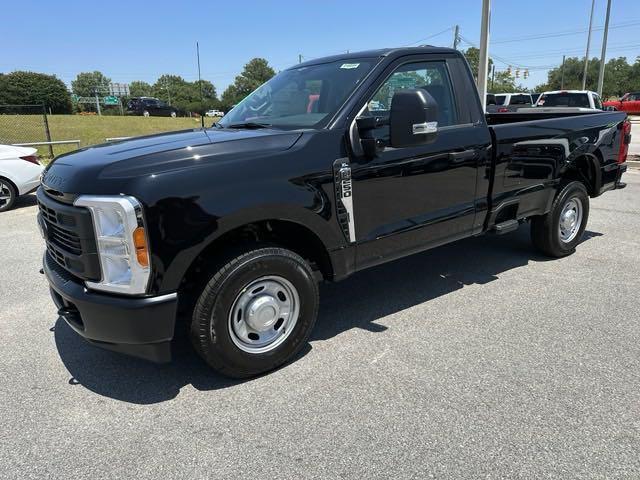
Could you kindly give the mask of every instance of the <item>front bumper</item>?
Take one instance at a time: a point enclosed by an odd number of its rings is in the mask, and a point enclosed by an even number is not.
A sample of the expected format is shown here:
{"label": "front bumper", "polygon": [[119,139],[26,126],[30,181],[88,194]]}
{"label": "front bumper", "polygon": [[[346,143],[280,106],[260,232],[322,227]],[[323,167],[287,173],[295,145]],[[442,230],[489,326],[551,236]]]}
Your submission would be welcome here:
{"label": "front bumper", "polygon": [[74,331],[90,342],[100,347],[159,363],[165,363],[171,360],[170,342],[173,337],[177,306],[177,293],[153,297],[127,297],[104,294],[88,291],[82,282],[70,274],[56,263],[48,252],[44,252],[43,271],[49,283],[52,298],[58,309],[58,313]]}

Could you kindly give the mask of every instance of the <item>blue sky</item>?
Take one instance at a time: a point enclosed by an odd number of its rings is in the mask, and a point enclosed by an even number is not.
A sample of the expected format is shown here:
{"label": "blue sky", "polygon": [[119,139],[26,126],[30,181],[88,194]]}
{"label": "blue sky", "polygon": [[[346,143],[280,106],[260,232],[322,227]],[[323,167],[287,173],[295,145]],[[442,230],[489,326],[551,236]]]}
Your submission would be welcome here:
{"label": "blue sky", "polygon": [[[336,53],[382,47],[424,44],[450,46],[453,38],[452,26],[458,24],[464,40],[476,45],[479,39],[481,0],[424,1],[420,2],[360,1],[259,1],[249,0],[226,2],[165,1],[143,2],[23,1],[6,3],[2,6],[4,49],[0,53],[0,71],[29,70],[55,74],[68,84],[79,71],[101,70],[115,82],[138,80],[152,82],[162,73],[180,74],[187,80],[196,80],[195,42],[200,41],[203,78],[212,81],[220,94],[252,57],[263,56],[278,70],[296,63],[300,53],[307,59]],[[562,56],[584,56],[591,0],[538,0],[532,2],[493,0],[490,55],[500,57],[496,68],[505,70],[507,62],[530,67],[531,78],[521,82],[530,88],[546,80],[546,67],[561,63]],[[640,53],[640,0],[613,0],[607,57],[626,56],[631,63]],[[604,25],[606,0],[596,0],[594,26]],[[590,56],[600,56],[602,29],[593,32]]]}

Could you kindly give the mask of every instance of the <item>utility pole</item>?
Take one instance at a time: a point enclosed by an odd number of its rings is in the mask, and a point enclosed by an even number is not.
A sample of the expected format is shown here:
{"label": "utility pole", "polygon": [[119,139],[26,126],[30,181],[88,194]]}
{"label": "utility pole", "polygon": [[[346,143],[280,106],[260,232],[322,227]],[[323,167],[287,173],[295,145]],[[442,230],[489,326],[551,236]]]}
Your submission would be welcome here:
{"label": "utility pole", "polygon": [[168,104],[171,105],[171,99],[169,85],[168,81],[165,80],[165,89],[167,90],[168,100]]}
{"label": "utility pole", "polygon": [[607,0],[607,6],[605,22],[601,55],[600,61],[598,81],[597,92],[600,97],[602,97],[603,86],[605,65],[605,61],[607,42],[609,22],[610,16],[611,0]]}
{"label": "utility pole", "polygon": [[492,75],[491,86],[491,90],[494,91],[495,72],[495,64],[493,64],[492,67]]}
{"label": "utility pole", "polygon": [[593,14],[594,12],[595,0],[592,0],[592,3],[589,24],[588,35],[586,49],[584,64],[584,68],[582,84],[582,90],[586,90],[587,71],[589,59],[589,53],[591,37],[592,29]]}
{"label": "utility pole", "polygon": [[99,99],[98,94],[98,87],[95,87],[94,90],[96,105],[98,115],[101,116],[101,111]]}
{"label": "utility pole", "polygon": [[561,71],[561,84],[560,88],[561,90],[564,89],[564,81],[565,63],[565,55],[563,55]]}
{"label": "utility pole", "polygon": [[453,48],[456,49],[457,49],[459,41],[459,25],[455,25],[454,30]]}
{"label": "utility pole", "polygon": [[299,64],[302,63],[302,54],[299,54],[298,57],[298,62]]}
{"label": "utility pole", "polygon": [[488,66],[488,52],[490,28],[490,0],[482,0],[482,6],[481,25],[478,75],[477,85],[483,110],[486,111],[486,98],[487,88]]}

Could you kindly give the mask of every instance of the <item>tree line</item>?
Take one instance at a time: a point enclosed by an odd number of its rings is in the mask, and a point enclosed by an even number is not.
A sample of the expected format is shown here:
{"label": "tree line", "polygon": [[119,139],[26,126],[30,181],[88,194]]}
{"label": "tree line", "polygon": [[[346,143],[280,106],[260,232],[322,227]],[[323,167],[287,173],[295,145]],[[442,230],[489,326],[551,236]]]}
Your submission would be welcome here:
{"label": "tree line", "polygon": [[[489,58],[489,72],[487,86],[488,90],[495,93],[502,92],[506,93],[515,92],[540,92],[563,89],[582,89],[582,82],[584,71],[584,58],[572,57],[566,59],[564,65],[564,74],[562,65],[549,70],[547,76],[547,82],[536,86],[532,89],[528,89],[521,84],[517,84],[515,78],[506,71],[497,71],[493,77],[490,71],[494,61]],[[603,98],[618,97],[630,91],[640,91],[640,57],[636,57],[634,64],[629,64],[625,57],[616,57],[606,62],[603,83]],[[600,59],[594,58],[588,62],[586,89],[596,91],[600,65]],[[473,46],[463,52],[475,77],[477,75],[479,58],[479,50]]]}
{"label": "tree line", "polygon": [[[143,81],[132,81],[129,85],[129,96],[121,98],[124,106],[130,97],[150,96],[158,98],[183,111],[202,114],[209,109],[219,109],[227,111],[252,91],[275,75],[275,71],[264,58],[254,58],[245,65],[243,70],[218,98],[216,89],[212,82],[206,80],[189,82],[179,75],[169,74],[161,75],[153,84]],[[50,111],[57,114],[66,114],[95,109],[95,104],[73,104],[72,94],[82,97],[105,96],[109,94],[109,86],[113,80],[100,71],[80,72],[71,83],[71,91],[57,76],[34,72],[15,71],[7,74],[0,74],[0,105],[28,105],[45,104]],[[103,108],[103,113],[119,113],[119,107]]]}
{"label": "tree line", "polygon": [[[179,75],[169,74],[161,75],[153,84],[142,81],[131,81],[130,85],[130,97],[152,96],[160,99],[185,112],[203,113],[209,109],[215,108],[227,111],[260,85],[271,78],[276,73],[264,58],[254,58],[246,64],[241,72],[219,97],[213,83],[207,80],[189,82]],[[95,105],[87,104],[75,105],[70,94],[86,97],[94,96],[97,90],[99,96],[107,96],[111,79],[99,71],[79,73],[71,83],[71,92],[57,76],[34,72],[17,71],[6,74],[0,73],[0,105],[25,105],[44,104],[54,113],[75,113],[79,108],[94,109]],[[488,89],[493,92],[542,91],[561,89],[581,89],[584,64],[582,58],[572,57],[566,59],[565,64],[549,70],[547,82],[528,90],[506,71],[498,71],[491,75],[493,60],[489,59]],[[634,64],[629,64],[625,57],[611,58],[606,64],[603,91],[603,98],[618,97],[629,91],[640,91],[640,57],[636,57]],[[595,58],[588,65],[586,89],[596,91],[600,60]],[[471,47],[462,52],[467,59],[474,75],[477,75],[479,52],[477,48]],[[122,98],[125,105],[128,98]],[[114,107],[114,113],[120,110]]]}

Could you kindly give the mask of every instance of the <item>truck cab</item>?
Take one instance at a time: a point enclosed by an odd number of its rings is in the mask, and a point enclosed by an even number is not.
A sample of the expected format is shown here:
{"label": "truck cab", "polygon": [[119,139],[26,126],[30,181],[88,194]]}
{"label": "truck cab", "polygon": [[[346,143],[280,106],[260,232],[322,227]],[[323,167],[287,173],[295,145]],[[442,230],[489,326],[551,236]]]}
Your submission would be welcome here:
{"label": "truck cab", "polygon": [[623,111],[629,114],[640,114],[640,92],[631,92],[624,95],[618,100],[608,101],[603,103],[604,107],[619,111]]}

